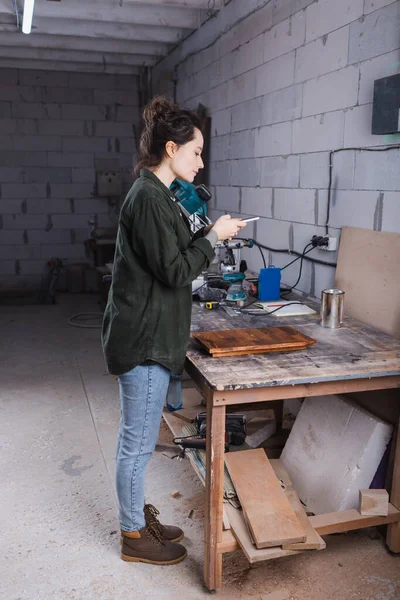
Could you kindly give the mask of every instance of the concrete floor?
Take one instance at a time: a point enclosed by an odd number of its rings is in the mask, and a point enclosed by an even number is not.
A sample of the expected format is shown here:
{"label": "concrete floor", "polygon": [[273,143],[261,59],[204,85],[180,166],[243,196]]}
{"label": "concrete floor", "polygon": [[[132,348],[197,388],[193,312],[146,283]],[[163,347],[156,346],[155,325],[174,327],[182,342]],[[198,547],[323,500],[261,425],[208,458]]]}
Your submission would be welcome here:
{"label": "concrete floor", "polygon": [[[107,375],[101,352],[98,329],[80,329],[69,326],[66,319],[75,313],[98,310],[95,297],[63,295],[55,306],[0,306],[0,438],[1,458],[0,515],[1,527],[0,598],[6,600],[120,600],[128,598],[198,600],[209,596],[202,586],[202,488],[187,461],[171,460],[157,451],[149,466],[147,479],[148,499],[161,509],[164,522],[176,523],[185,529],[189,557],[180,565],[165,567],[125,563],[119,559],[118,527],[114,493],[114,450],[119,415],[118,392],[115,380]],[[326,551],[295,556],[250,567],[240,552],[224,557],[224,587],[217,596],[224,599],[289,600],[395,600],[400,598],[400,558],[388,554],[382,539],[364,532],[328,537]],[[160,432],[160,446],[170,443],[170,434],[163,425]],[[178,489],[182,496],[174,499],[168,494]]]}

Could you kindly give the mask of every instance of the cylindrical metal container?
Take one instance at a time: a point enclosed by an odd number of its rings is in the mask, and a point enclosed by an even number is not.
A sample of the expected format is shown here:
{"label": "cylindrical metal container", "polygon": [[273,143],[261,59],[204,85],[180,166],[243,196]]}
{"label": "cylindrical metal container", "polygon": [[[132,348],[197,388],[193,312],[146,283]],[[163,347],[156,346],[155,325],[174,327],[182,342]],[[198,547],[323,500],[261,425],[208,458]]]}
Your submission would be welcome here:
{"label": "cylindrical metal container", "polygon": [[344,291],[337,289],[328,289],[322,291],[321,298],[321,323],[320,321],[321,326],[328,328],[339,328],[343,322],[344,310]]}

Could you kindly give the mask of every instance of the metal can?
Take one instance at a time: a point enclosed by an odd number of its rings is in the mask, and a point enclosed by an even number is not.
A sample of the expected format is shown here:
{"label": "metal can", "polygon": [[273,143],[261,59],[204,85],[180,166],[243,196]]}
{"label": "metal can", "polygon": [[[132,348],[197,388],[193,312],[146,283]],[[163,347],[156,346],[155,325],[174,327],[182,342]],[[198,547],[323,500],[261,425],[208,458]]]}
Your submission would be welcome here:
{"label": "metal can", "polygon": [[321,310],[320,315],[321,319],[320,323],[322,327],[331,328],[333,329],[338,328],[342,325],[344,313],[344,296],[345,292],[339,289],[328,289],[322,291],[321,298]]}

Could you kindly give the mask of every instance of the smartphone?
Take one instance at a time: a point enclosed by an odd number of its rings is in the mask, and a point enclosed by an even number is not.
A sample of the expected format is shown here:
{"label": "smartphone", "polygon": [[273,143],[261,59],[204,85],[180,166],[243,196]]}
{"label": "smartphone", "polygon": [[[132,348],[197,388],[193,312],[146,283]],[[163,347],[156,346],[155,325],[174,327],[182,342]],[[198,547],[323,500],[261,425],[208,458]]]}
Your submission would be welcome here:
{"label": "smartphone", "polygon": [[249,222],[257,220],[261,217],[257,216],[255,217],[253,217],[241,219],[244,222]]}

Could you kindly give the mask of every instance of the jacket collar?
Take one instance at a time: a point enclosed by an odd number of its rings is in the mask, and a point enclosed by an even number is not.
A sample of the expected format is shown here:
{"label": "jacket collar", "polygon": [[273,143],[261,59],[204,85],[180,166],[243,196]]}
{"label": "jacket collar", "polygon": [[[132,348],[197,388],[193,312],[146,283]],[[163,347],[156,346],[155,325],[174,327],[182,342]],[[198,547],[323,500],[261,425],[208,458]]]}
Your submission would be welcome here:
{"label": "jacket collar", "polygon": [[169,188],[151,171],[147,169],[144,168],[140,170],[140,177],[144,177],[150,179],[167,194],[169,198],[175,202],[175,198],[173,194]]}

